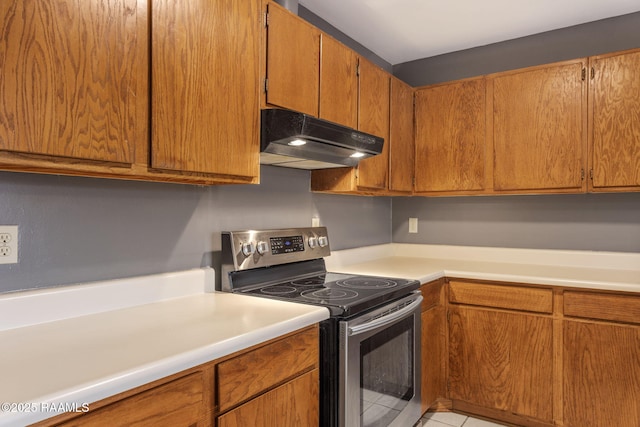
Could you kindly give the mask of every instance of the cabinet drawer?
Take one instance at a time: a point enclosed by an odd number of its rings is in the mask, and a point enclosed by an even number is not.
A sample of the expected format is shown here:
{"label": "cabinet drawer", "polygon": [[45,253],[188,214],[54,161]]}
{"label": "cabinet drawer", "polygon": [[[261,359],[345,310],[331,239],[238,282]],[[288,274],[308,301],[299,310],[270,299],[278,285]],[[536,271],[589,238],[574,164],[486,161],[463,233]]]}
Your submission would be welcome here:
{"label": "cabinet drawer", "polygon": [[573,291],[565,291],[563,297],[564,315],[578,317],[593,319],[598,319],[637,324],[640,324],[640,296],[591,292]]}
{"label": "cabinet drawer", "polygon": [[315,369],[266,393],[220,416],[217,420],[217,427],[241,427],[245,426],[262,427],[315,426],[319,426],[319,369]]}
{"label": "cabinet drawer", "polygon": [[220,401],[220,411],[222,412],[242,402],[317,366],[319,358],[319,343],[318,328],[312,328],[274,342],[223,362],[217,365],[217,395]]}
{"label": "cabinet drawer", "polygon": [[195,424],[204,416],[207,409],[205,405],[204,376],[202,372],[197,372],[116,402],[99,409],[58,425],[66,427],[77,426],[113,426],[116,421],[120,425],[160,425],[187,426]]}
{"label": "cabinet drawer", "polygon": [[553,307],[553,295],[552,290],[548,289],[531,288],[520,286],[482,284],[451,280],[449,302],[455,303],[491,307],[534,312],[545,313],[552,313]]}

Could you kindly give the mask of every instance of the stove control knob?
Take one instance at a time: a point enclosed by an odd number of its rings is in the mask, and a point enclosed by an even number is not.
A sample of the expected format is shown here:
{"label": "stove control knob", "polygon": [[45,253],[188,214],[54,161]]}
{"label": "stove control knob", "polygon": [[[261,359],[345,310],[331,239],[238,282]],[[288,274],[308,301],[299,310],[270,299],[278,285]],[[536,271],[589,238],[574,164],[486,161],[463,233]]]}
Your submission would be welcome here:
{"label": "stove control knob", "polygon": [[313,249],[317,247],[318,245],[318,241],[317,237],[309,237],[308,242],[308,244],[309,248]]}
{"label": "stove control knob", "polygon": [[254,242],[248,242],[242,244],[242,253],[247,257],[255,253],[256,248]]}
{"label": "stove control knob", "polygon": [[329,244],[327,236],[320,236],[318,239],[318,243],[320,247],[325,247]]}
{"label": "stove control knob", "polygon": [[269,248],[268,244],[264,241],[259,241],[256,246],[256,248],[257,252],[261,255],[263,255],[268,252]]}

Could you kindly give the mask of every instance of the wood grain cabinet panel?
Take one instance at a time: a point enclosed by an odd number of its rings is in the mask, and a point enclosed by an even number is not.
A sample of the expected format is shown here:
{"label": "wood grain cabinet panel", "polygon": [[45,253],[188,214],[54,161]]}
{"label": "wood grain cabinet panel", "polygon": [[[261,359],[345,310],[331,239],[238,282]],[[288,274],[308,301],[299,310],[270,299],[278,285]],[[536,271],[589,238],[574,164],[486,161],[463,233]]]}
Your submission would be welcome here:
{"label": "wood grain cabinet panel", "polygon": [[586,191],[585,168],[586,152],[586,82],[582,78],[587,60],[578,60],[565,63],[503,73],[492,77],[493,99],[494,191],[528,191],[579,192]]}
{"label": "wood grain cabinet panel", "polygon": [[272,105],[286,108],[318,117],[319,99],[320,59],[320,31],[307,22],[275,3],[270,2],[268,6],[267,53],[266,73],[268,81],[266,95],[266,102]]}
{"label": "wood grain cabinet panel", "polygon": [[67,427],[77,426],[106,427],[111,427],[115,425],[125,426],[144,426],[159,425],[182,427],[197,426],[207,412],[203,373],[195,373],[185,377],[157,387],[104,407],[87,413],[75,419],[56,425]]}
{"label": "wood grain cabinet panel", "polygon": [[456,400],[480,406],[549,422],[553,420],[553,346],[553,318],[534,315],[505,312],[454,305],[450,306],[449,339],[449,362],[450,396],[456,409]]}
{"label": "wood grain cabinet panel", "polygon": [[385,194],[389,187],[389,156],[390,84],[391,78],[390,74],[363,58],[359,56],[358,103],[358,130],[384,138],[384,145],[382,153],[370,158],[360,161],[357,167],[351,168],[337,168],[314,170],[311,175],[311,187],[312,191],[348,194]]}
{"label": "wood grain cabinet panel", "polygon": [[413,88],[393,76],[391,82],[390,107],[389,136],[389,190],[393,193],[411,193],[413,188],[415,157],[414,126],[414,116],[413,112],[414,92]]}
{"label": "wood grain cabinet panel", "polygon": [[275,342],[226,361],[217,364],[217,395],[220,399],[219,407],[220,411],[224,411],[279,384],[316,367],[318,362],[319,354],[318,345],[319,341],[317,329],[309,329],[300,333]]}
{"label": "wood grain cabinet panel", "polygon": [[591,319],[599,319],[617,322],[636,324],[640,324],[640,296],[629,294],[613,294],[592,292],[576,291],[564,291],[563,295],[564,315],[569,316]]}
{"label": "wood grain cabinet panel", "polygon": [[553,294],[551,289],[542,289],[509,285],[495,285],[472,283],[455,280],[451,280],[450,285],[449,300],[453,303],[500,308],[523,311],[527,311],[550,314],[553,310]]}
{"label": "wood grain cabinet panel", "polygon": [[446,398],[447,393],[446,389],[447,375],[446,369],[448,356],[447,351],[447,331],[445,297],[445,281],[441,279],[421,286],[421,291],[424,299],[422,306],[421,320],[422,324],[421,341],[421,404],[423,413],[435,405],[440,400]]}
{"label": "wood grain cabinet panel", "polygon": [[258,20],[261,4],[259,0],[236,1],[231,0],[175,2],[168,0],[157,0],[152,3],[152,32],[151,37],[152,91],[151,116],[152,125],[151,164],[154,168],[232,176],[251,181],[259,176],[259,85],[260,29]]}
{"label": "wood grain cabinet panel", "polygon": [[600,427],[605,426],[628,427],[636,427],[640,425],[640,327],[589,322],[564,321],[564,358],[564,425],[568,427]]}
{"label": "wood grain cabinet panel", "polygon": [[110,2],[58,0],[23,1],[19,0],[3,0],[0,4],[0,70],[0,150],[58,157],[133,164],[138,126],[147,126],[136,121],[136,104],[138,97],[147,97],[146,81],[138,81],[137,57],[138,5],[137,0],[115,0]]}
{"label": "wood grain cabinet panel", "polygon": [[319,371],[316,369],[303,375],[236,408],[217,418],[217,427],[243,427],[247,426],[264,427],[276,427],[319,426]]}
{"label": "wood grain cabinet panel", "polygon": [[640,50],[595,57],[591,59],[592,72],[591,77],[592,121],[592,189],[610,191],[640,190]]}
{"label": "wood grain cabinet panel", "polygon": [[321,34],[321,43],[319,117],[323,119],[353,128],[357,128],[357,104],[358,96],[357,57],[354,51],[329,36]]}
{"label": "wood grain cabinet panel", "polygon": [[486,160],[489,152],[486,141],[486,82],[484,77],[417,89],[416,93],[415,118],[416,123],[415,193],[457,193],[478,192],[485,189]]}
{"label": "wood grain cabinet panel", "polygon": [[358,165],[358,186],[371,189],[387,190],[388,186],[389,154],[389,127],[390,75],[380,68],[367,60],[359,58],[359,77],[358,130],[384,138],[385,143],[382,153],[373,157],[360,161]]}

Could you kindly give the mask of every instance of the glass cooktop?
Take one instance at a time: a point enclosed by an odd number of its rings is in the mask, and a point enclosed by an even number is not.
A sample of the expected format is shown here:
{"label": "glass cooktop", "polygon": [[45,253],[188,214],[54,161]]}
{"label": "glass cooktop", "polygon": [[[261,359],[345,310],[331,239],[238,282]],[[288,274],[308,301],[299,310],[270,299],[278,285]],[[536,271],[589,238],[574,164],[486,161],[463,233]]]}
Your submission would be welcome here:
{"label": "glass cooktop", "polygon": [[366,311],[383,303],[406,295],[412,291],[419,288],[419,282],[414,280],[373,276],[353,275],[328,272],[310,276],[297,278],[240,291],[244,294],[317,305],[326,306],[330,311],[332,316],[346,317]]}

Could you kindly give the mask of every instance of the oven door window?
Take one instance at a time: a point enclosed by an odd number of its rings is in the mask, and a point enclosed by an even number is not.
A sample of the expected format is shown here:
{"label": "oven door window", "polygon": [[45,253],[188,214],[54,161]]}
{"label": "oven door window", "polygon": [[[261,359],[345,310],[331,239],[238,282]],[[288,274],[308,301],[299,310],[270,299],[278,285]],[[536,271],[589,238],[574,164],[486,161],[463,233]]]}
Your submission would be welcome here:
{"label": "oven door window", "polygon": [[414,341],[413,332],[414,320],[411,316],[360,342],[360,407],[361,427],[386,427],[393,421],[408,404],[414,395],[413,373],[414,359]]}

